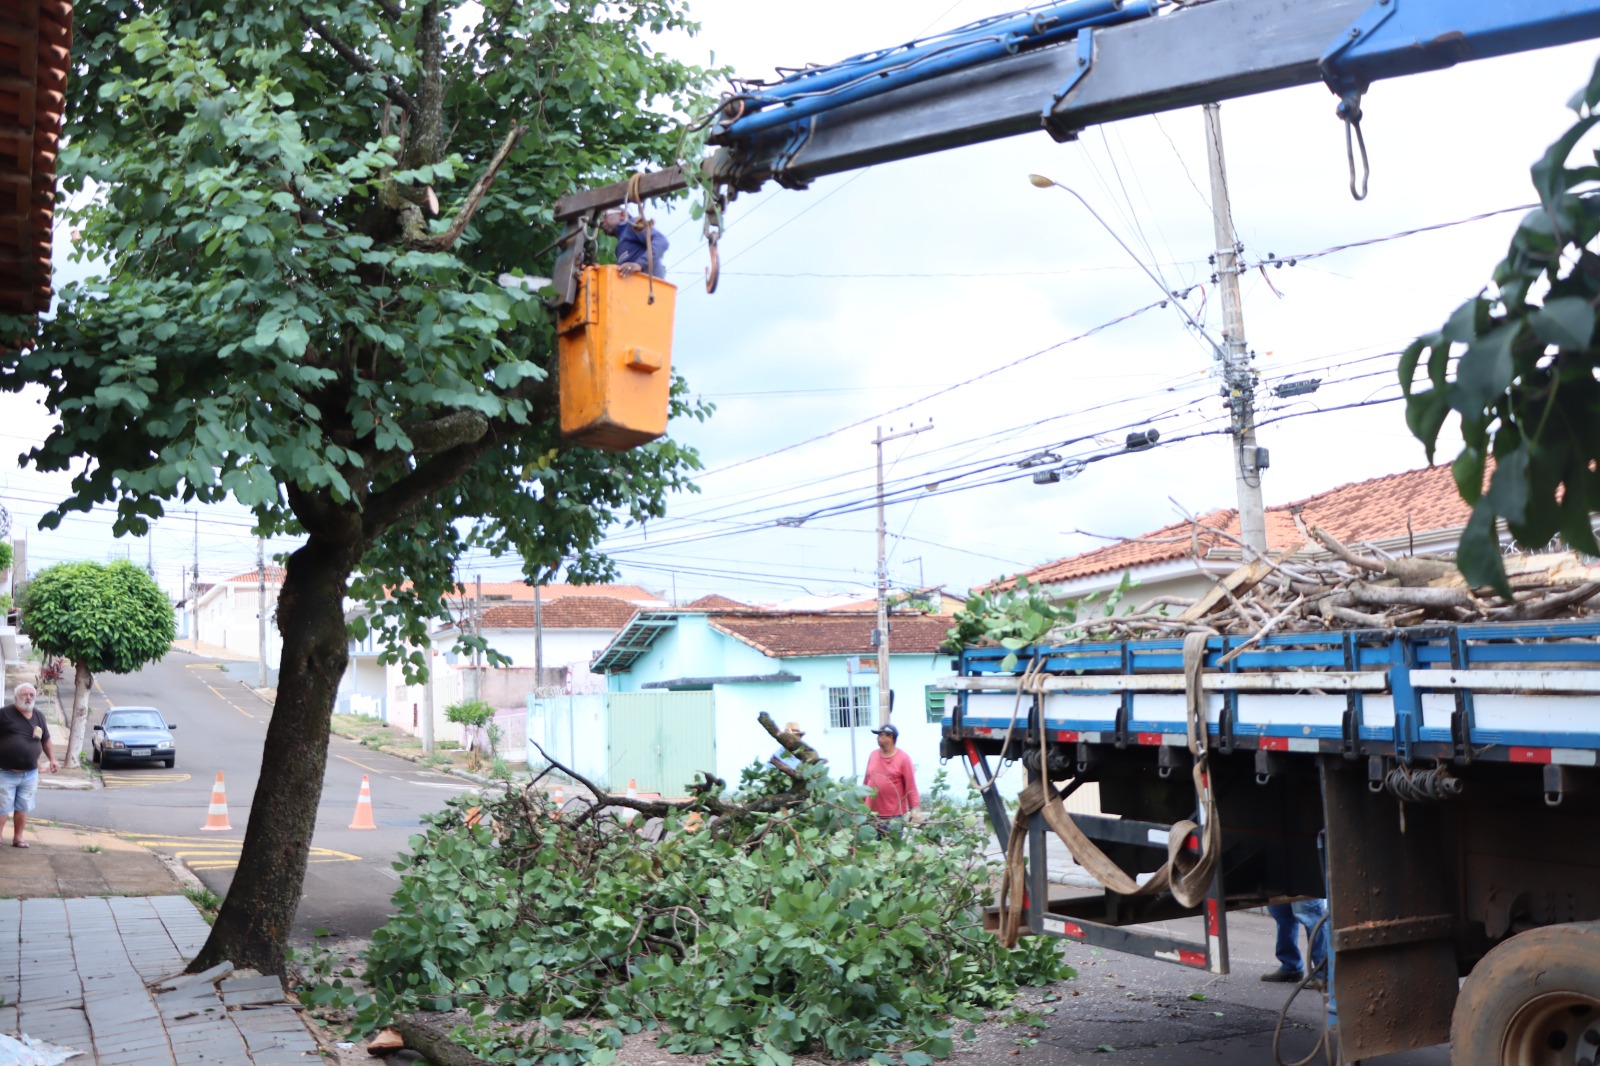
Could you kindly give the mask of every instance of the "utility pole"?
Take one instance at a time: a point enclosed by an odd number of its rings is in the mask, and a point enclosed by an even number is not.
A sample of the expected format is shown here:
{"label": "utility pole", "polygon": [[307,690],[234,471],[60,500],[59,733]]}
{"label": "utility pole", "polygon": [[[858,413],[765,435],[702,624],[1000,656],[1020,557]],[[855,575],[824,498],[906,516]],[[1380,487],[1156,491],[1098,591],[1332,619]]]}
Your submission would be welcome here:
{"label": "utility pole", "polygon": [[1204,111],[1216,247],[1215,267],[1222,300],[1224,328],[1223,367],[1224,391],[1231,405],[1237,497],[1242,541],[1254,551],[1265,554],[1267,547],[1261,480],[1261,469],[1255,431],[1254,402],[1255,377],[1246,344],[1239,279],[1238,248],[1234,233],[1222,144],[1219,104],[1205,104]]}
{"label": "utility pole", "polygon": [[264,538],[258,536],[258,688],[265,688],[267,684],[267,623],[266,576],[264,558]]}
{"label": "utility pole", "polygon": [[[483,614],[481,573],[475,576],[475,589],[473,613],[473,634],[481,642]],[[483,695],[482,653],[480,648],[475,647],[473,654],[473,699],[482,701]]]}
{"label": "utility pole", "polygon": [[537,694],[544,684],[543,671],[544,667],[543,658],[542,635],[542,581],[534,585],[535,637],[535,665],[536,669],[535,686],[535,691]]}
{"label": "utility pole", "polygon": [[194,648],[198,654],[200,640],[199,617],[199,578],[200,568],[199,555],[198,510],[194,513],[193,580],[191,595],[192,633]]}
{"label": "utility pole", "polygon": [[426,668],[426,678],[424,684],[424,711],[421,726],[421,741],[424,754],[431,756],[434,752],[434,684],[435,654],[432,633],[426,632],[423,652]]}
{"label": "utility pole", "polygon": [[888,604],[888,578],[886,558],[886,527],[884,498],[883,445],[889,441],[921,433],[933,428],[932,422],[885,436],[880,425],[874,443],[877,449],[877,623],[874,635],[879,691],[879,728],[889,724],[891,715],[890,660],[890,628]]}

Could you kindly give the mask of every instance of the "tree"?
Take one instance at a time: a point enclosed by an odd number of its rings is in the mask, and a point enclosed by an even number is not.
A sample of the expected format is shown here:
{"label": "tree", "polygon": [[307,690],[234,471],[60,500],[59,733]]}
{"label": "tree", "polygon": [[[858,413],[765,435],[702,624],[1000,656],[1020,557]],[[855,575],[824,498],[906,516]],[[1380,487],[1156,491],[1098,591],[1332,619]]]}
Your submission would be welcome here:
{"label": "tree", "polygon": [[80,765],[87,725],[89,695],[96,672],[130,673],[165,656],[176,634],[173,605],[151,576],[128,561],[106,564],[91,562],[59,563],[42,570],[28,586],[22,606],[23,629],[37,649],[48,656],[63,656],[75,665],[75,687],[65,762],[68,767]]}
{"label": "tree", "polygon": [[[1591,556],[1600,554],[1590,518],[1600,505],[1600,348],[1595,345],[1596,305],[1600,303],[1600,256],[1591,246],[1600,232],[1600,168],[1594,161],[1568,166],[1577,145],[1600,121],[1600,68],[1598,64],[1588,85],[1569,102],[1579,119],[1530,170],[1540,206],[1524,218],[1486,290],[1460,306],[1439,331],[1417,339],[1403,354],[1399,369],[1408,425],[1434,459],[1439,431],[1453,412],[1459,417],[1465,444],[1452,466],[1459,493],[1474,508],[1457,553],[1460,568],[1469,581],[1511,595],[1500,549],[1498,522],[1504,521],[1518,544],[1537,549],[1558,536],[1570,547]],[[1418,367],[1427,368],[1423,388],[1416,381]]]}
{"label": "tree", "polygon": [[[61,424],[29,457],[40,470],[78,468],[71,494],[43,524],[96,504],[115,504],[117,533],[142,533],[170,500],[237,500],[253,510],[259,534],[298,533],[304,542],[289,555],[276,619],[284,637],[278,697],[237,875],[195,969],[223,960],[281,974],[320,797],[333,697],[347,662],[346,594],[376,604],[352,635],[376,626],[390,651],[420,676],[425,618],[442,614],[462,551],[519,555],[529,579],[546,579],[563,560],[578,581],[612,573],[594,545],[612,522],[660,516],[667,492],[685,486],[696,457],[667,439],[618,456],[565,445],[558,432],[551,316],[536,295],[495,282],[500,272],[549,272],[553,201],[576,187],[675,159],[675,107],[705,107],[696,94],[704,72],[655,53],[642,35],[690,28],[678,0],[438,0],[109,0],[80,10],[61,176],[65,192],[93,194],[71,215],[80,255],[111,263],[108,277],[63,287],[59,314],[3,381],[7,389],[41,384]],[[703,415],[677,381],[674,414]]]}

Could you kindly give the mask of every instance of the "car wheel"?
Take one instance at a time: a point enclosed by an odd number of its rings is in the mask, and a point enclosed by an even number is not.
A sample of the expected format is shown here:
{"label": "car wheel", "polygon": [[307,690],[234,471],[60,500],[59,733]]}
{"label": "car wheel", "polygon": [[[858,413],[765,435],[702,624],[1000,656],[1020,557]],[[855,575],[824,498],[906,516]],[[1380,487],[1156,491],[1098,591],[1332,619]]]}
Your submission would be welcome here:
{"label": "car wheel", "polygon": [[93,765],[100,766],[102,762],[102,757],[100,749],[96,746],[92,746],[92,752],[91,756]]}
{"label": "car wheel", "polygon": [[175,757],[165,759],[163,763],[164,767],[168,768],[172,768],[175,764]]}

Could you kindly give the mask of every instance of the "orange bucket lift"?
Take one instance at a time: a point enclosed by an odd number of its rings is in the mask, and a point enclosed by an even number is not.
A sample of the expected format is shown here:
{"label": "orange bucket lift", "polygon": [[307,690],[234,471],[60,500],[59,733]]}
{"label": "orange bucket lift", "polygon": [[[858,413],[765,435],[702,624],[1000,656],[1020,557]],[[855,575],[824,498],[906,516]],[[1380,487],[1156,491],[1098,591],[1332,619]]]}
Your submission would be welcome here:
{"label": "orange bucket lift", "polygon": [[674,285],[641,272],[623,278],[617,266],[588,266],[579,270],[574,300],[559,313],[558,326],[560,426],[563,436],[578,444],[607,451],[621,451],[653,441],[666,433],[671,385],[671,348],[676,289]]}

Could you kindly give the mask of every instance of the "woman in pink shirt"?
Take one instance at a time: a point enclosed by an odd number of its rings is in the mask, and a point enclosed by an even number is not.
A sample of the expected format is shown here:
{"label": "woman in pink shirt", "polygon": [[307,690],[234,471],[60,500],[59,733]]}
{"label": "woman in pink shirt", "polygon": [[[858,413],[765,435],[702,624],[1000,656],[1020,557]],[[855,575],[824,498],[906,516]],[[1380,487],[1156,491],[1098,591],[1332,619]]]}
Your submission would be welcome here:
{"label": "woman in pink shirt", "polygon": [[919,806],[920,801],[911,760],[907,754],[897,748],[898,730],[892,723],[872,731],[878,737],[878,750],[869,755],[863,782],[866,787],[875,791],[865,802],[883,820],[898,819]]}

